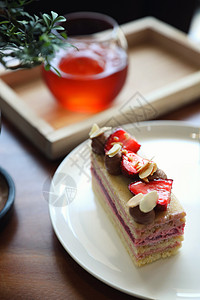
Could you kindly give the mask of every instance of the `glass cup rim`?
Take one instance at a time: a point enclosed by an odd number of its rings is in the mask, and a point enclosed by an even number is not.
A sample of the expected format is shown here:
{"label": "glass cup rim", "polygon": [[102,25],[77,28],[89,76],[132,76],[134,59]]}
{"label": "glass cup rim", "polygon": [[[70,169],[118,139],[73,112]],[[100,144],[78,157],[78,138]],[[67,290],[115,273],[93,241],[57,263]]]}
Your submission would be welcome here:
{"label": "glass cup rim", "polygon": [[[72,20],[77,18],[88,19],[86,18],[90,19],[99,20],[106,23],[111,26],[111,28],[107,28],[111,30],[109,36],[106,38],[102,38],[102,41],[106,41],[112,39],[110,38],[115,38],[119,29],[119,25],[117,21],[115,19],[108,15],[103,13],[88,11],[79,11],[77,12],[73,12],[65,14],[64,16],[66,19],[66,23],[67,23],[69,18]],[[89,41],[97,39],[93,36],[94,37],[88,37],[89,35],[90,34],[83,36],[82,38],[74,36],[75,37],[70,37],[70,35],[68,36],[68,40],[75,40],[84,39],[84,41]]]}
{"label": "glass cup rim", "polygon": [[[80,11],[76,12],[73,12],[65,14],[64,16],[66,19],[66,25],[70,16],[70,20],[81,18],[84,19],[88,19],[92,20],[92,19],[101,21],[107,23],[107,24],[109,28],[105,30],[109,30],[108,31],[105,38],[104,34],[100,36],[100,39],[98,33],[105,32],[104,31],[104,29],[94,34],[92,33],[90,38],[90,33],[86,35],[80,36],[73,36],[71,37],[67,35],[67,39],[66,43],[67,47],[62,49],[57,53],[57,57],[53,57],[53,63],[54,61],[56,66],[58,62],[63,55],[63,53],[66,53],[67,49],[71,47],[78,50],[78,47],[79,43],[83,42],[89,45],[98,42],[99,44],[103,44],[112,41],[110,42],[117,40],[118,36],[119,32],[120,34],[121,29],[119,25],[116,20],[108,15],[101,13],[97,12],[85,11]],[[91,75],[84,75],[84,79],[82,75],[68,74],[61,70],[59,70],[61,77],[66,78],[81,78],[82,81],[91,79],[89,78],[96,79],[101,79],[104,75],[103,73],[99,73]],[[126,52],[127,50],[127,44],[126,47],[121,47],[124,48]],[[63,22],[59,25],[63,26]]]}

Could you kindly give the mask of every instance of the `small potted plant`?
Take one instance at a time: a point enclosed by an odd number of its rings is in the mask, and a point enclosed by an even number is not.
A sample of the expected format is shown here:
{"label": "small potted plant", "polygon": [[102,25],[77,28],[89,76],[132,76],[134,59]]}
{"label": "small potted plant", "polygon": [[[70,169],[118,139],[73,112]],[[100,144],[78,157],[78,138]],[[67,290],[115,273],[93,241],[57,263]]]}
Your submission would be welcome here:
{"label": "small potted plant", "polygon": [[[15,70],[22,68],[31,68],[39,65],[44,64],[46,70],[49,70],[51,66],[51,61],[60,47],[66,47],[66,34],[63,30],[65,29],[59,23],[67,21],[63,16],[59,16],[57,13],[52,11],[50,15],[45,13],[38,15],[31,15],[23,8],[28,4],[34,0],[5,0],[0,2],[0,63],[7,69]],[[59,31],[63,31],[59,35]]]}

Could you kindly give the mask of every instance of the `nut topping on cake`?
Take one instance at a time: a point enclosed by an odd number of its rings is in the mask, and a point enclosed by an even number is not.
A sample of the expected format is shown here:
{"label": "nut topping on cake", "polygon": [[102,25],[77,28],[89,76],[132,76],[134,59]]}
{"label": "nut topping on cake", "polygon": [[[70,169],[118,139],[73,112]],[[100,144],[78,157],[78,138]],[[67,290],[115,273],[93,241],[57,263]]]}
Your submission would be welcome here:
{"label": "nut topping on cake", "polygon": [[113,157],[114,156],[121,150],[122,146],[119,144],[114,144],[112,148],[108,151],[107,150],[106,155],[110,156],[108,157]]}
{"label": "nut topping on cake", "polygon": [[140,193],[134,196],[127,202],[127,206],[132,208],[137,206],[138,204],[139,206],[141,211],[145,213],[146,213],[152,210],[157,204],[158,197],[158,193],[156,191],[152,191],[146,194]]}
{"label": "nut topping on cake", "polygon": [[154,207],[157,205],[158,195],[156,191],[152,191],[147,194],[143,195],[145,194],[140,193],[131,198],[127,203],[127,205],[129,208],[129,212],[136,222],[142,224],[149,224],[153,222],[155,218],[155,217]]}
{"label": "nut topping on cake", "polygon": [[96,124],[93,124],[93,126],[89,134],[89,136],[91,139],[95,138],[99,136],[105,132],[112,129],[111,127],[106,127],[98,128],[100,127]]}
{"label": "nut topping on cake", "polygon": [[89,137],[92,138],[92,135],[99,130],[99,126],[95,123],[94,123],[89,133]]}
{"label": "nut topping on cake", "polygon": [[156,191],[152,191],[144,195],[143,196],[140,202],[139,206],[141,211],[145,213],[150,212],[157,204],[158,197],[159,197],[157,192]]}
{"label": "nut topping on cake", "polygon": [[148,182],[148,176],[152,175],[156,172],[157,168],[157,166],[155,162],[151,161],[149,161],[146,166],[141,169],[139,173],[139,177],[145,181]]}
{"label": "nut topping on cake", "polygon": [[110,128],[112,127],[106,127],[98,128],[100,127],[96,124],[94,124],[89,134],[89,136],[92,141],[91,145],[92,147],[92,151],[97,154],[102,155],[104,155],[104,149],[105,143],[107,138],[104,133],[108,130],[112,129]]}
{"label": "nut topping on cake", "polygon": [[105,165],[108,172],[112,175],[117,175],[121,174],[121,157],[122,159],[121,145],[117,144],[114,144],[112,148],[108,151],[105,154]]}
{"label": "nut topping on cake", "polygon": [[134,196],[127,202],[127,206],[130,208],[132,208],[138,206],[144,195],[141,193],[138,194]]}

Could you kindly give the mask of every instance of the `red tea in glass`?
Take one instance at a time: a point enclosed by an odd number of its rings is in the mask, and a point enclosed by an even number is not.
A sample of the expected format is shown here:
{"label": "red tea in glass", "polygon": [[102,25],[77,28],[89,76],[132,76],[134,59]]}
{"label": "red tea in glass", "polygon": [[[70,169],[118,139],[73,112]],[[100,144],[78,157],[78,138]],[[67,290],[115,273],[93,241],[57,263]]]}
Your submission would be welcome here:
{"label": "red tea in glass", "polygon": [[[44,78],[48,87],[59,102],[66,108],[74,111],[95,113],[109,107],[124,85],[127,74],[127,53],[125,48],[118,42],[118,38],[113,38],[113,35],[106,39],[102,39],[102,28],[101,30],[101,34],[91,38],[86,37],[70,41],[74,47],[69,47],[65,50],[61,50],[51,63],[55,68],[59,70],[61,77],[59,77],[53,69],[49,71],[42,70]],[[109,33],[104,28],[103,33]],[[94,14],[96,19],[98,14]]]}

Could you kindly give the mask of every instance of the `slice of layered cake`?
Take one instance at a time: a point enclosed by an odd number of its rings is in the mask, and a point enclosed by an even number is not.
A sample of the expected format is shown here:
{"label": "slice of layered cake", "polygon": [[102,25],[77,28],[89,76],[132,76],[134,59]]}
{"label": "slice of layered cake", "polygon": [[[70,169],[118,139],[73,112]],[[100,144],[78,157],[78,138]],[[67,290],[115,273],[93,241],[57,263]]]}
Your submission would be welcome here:
{"label": "slice of layered cake", "polygon": [[160,169],[159,169],[154,161],[143,157],[137,153],[141,146],[130,134],[121,128],[116,128],[109,136],[105,134],[110,128],[100,128],[95,124],[90,131],[91,145],[91,168],[94,191],[120,236],[120,237],[136,266],[141,266],[159,259],[171,256],[177,252],[182,243],[185,223],[185,213],[177,198],[171,192],[173,183],[173,179],[168,179],[166,174]]}

